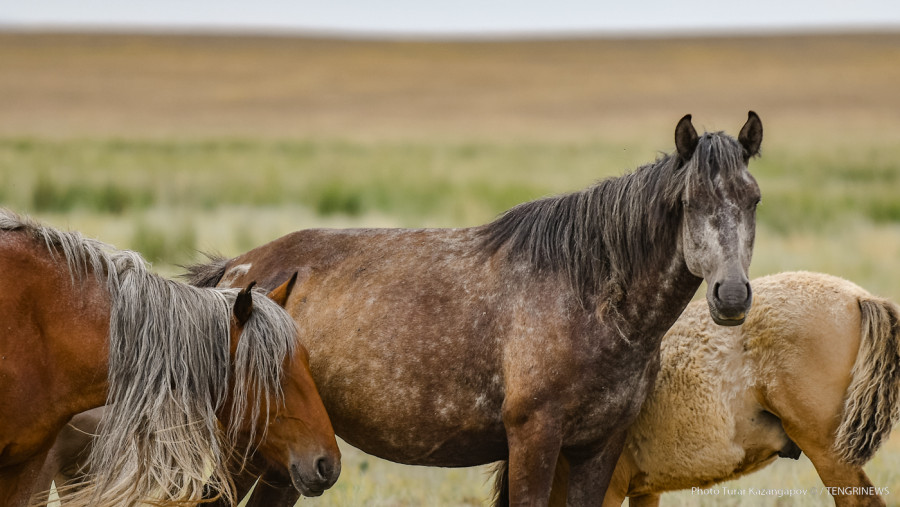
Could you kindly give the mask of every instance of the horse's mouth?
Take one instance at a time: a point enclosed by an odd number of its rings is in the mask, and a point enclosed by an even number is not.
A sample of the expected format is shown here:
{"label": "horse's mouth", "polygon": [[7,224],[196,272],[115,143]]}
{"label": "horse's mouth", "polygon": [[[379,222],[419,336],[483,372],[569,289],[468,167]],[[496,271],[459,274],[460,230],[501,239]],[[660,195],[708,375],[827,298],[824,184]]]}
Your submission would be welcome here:
{"label": "horse's mouth", "polygon": [[290,474],[290,480],[296,490],[306,497],[316,497],[321,496],[331,485],[321,484],[312,485],[303,479],[303,478],[298,468],[295,465],[291,467]]}
{"label": "horse's mouth", "polygon": [[294,487],[305,497],[317,497],[322,495],[325,490],[312,489],[305,486],[301,483],[294,483]]}
{"label": "horse's mouth", "polygon": [[746,311],[739,312],[733,315],[725,315],[719,312],[714,306],[710,305],[710,316],[717,325],[724,326],[738,326],[743,324],[746,319]]}
{"label": "horse's mouth", "polygon": [[271,486],[277,488],[293,488],[305,497],[317,497],[322,495],[328,488],[309,485],[304,481],[296,467],[292,465],[290,473],[284,473],[284,471],[276,471],[276,469],[269,469],[266,475],[266,482]]}
{"label": "horse's mouth", "polygon": [[727,313],[722,311],[714,304],[709,304],[709,315],[715,323],[721,326],[741,326],[747,318],[747,310],[745,309],[732,311]]}
{"label": "horse's mouth", "polygon": [[713,315],[713,319],[716,324],[722,326],[738,326],[743,324],[745,320],[745,317],[735,318],[717,318]]}

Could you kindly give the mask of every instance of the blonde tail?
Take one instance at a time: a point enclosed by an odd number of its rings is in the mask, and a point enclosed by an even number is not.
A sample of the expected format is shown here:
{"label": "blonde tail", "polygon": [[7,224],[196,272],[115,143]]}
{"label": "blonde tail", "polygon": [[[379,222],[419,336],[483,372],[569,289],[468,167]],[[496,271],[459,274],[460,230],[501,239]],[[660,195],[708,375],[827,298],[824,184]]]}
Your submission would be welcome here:
{"label": "blonde tail", "polygon": [[861,332],[859,350],[852,372],[852,380],[847,392],[841,423],[837,431],[834,447],[841,459],[847,463],[861,466],[869,461],[900,419],[900,323],[900,313],[897,306],[886,300],[877,298],[859,299],[861,318]]}

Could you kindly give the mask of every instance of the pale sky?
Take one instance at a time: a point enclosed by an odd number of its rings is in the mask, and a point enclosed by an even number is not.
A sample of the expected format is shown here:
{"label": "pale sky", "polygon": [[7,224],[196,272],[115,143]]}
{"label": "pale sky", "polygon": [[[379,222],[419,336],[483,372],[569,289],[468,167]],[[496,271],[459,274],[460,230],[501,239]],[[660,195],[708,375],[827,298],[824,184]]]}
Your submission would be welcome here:
{"label": "pale sky", "polygon": [[302,32],[307,31],[377,34],[440,35],[546,33],[663,33],[839,29],[847,30],[874,29],[900,30],[900,0],[744,0],[739,2],[716,0],[489,0],[322,0],[316,1],[238,0],[157,0],[138,2],[131,0],[0,0],[0,27],[19,28],[111,28],[192,29]]}

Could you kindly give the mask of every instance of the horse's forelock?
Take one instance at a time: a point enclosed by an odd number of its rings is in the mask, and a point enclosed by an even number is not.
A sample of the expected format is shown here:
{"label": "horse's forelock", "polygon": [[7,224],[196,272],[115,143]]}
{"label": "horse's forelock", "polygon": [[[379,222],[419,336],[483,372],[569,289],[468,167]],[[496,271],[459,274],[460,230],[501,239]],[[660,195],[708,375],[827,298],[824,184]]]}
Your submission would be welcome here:
{"label": "horse's forelock", "polygon": [[715,182],[717,177],[730,192],[745,184],[744,175],[746,167],[744,160],[743,149],[737,141],[723,132],[707,133],[701,136],[693,157],[684,166],[693,184],[703,185],[711,195],[715,195]]}
{"label": "horse's forelock", "polygon": [[[273,405],[284,405],[282,388],[283,366],[293,362],[284,360],[293,357],[298,343],[296,323],[284,309],[265,295],[263,291],[254,291],[253,313],[245,325],[233,359],[235,375],[233,390],[232,421],[250,420],[249,436],[251,442],[261,442],[265,437],[265,430],[268,426],[268,416]],[[235,424],[229,429],[232,442],[236,442],[241,428]],[[263,433],[258,435],[258,423],[262,423]],[[245,458],[251,450],[248,446],[244,454]],[[237,289],[229,289],[230,292],[237,293]]]}
{"label": "horse's forelock", "polygon": [[[222,493],[227,500],[233,500],[232,485],[226,466],[238,445],[238,434],[247,418],[251,417],[250,442],[260,442],[257,420],[265,430],[270,407],[284,401],[281,389],[285,359],[293,355],[296,344],[296,326],[287,313],[262,293],[254,302],[254,312],[244,327],[234,359],[229,358],[231,309],[238,291],[234,289],[199,289],[150,275],[128,277],[122,284],[121,296],[114,309],[118,317],[110,331],[110,402],[90,457],[92,474],[84,492],[73,500],[87,504],[100,502],[127,503],[127,499],[153,496],[161,484],[169,488],[162,495],[197,502],[211,489]],[[216,413],[223,408],[231,410],[230,427],[220,428]],[[230,393],[233,405],[223,407]],[[121,452],[131,447],[132,453]]]}

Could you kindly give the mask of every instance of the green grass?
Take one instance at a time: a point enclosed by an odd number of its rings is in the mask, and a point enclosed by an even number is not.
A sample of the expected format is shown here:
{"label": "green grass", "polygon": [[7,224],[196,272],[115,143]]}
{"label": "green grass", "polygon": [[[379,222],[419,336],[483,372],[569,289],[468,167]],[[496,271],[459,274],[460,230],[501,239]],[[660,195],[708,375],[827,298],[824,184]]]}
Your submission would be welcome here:
{"label": "green grass", "polygon": [[457,507],[486,505],[490,495],[491,478],[489,466],[449,469],[401,465],[375,458],[339,441],[342,452],[342,470],[340,478],[333,488],[317,499],[300,499],[297,506],[356,506],[405,507],[438,506]]}
{"label": "green grass", "polygon": [[[121,247],[136,249],[166,267],[185,260],[196,247],[235,254],[294,229],[316,225],[465,226],[484,223],[515,204],[547,195],[580,189],[599,179],[620,174],[654,158],[658,152],[641,144],[614,146],[598,142],[355,142],[340,140],[275,140],[220,139],[199,141],[0,139],[0,204],[40,216],[61,218],[74,228],[84,227],[73,219],[105,223],[101,237]],[[872,241],[893,248],[900,215],[900,144],[874,144],[861,147],[836,145],[809,152],[776,147],[750,165],[764,193],[757,220],[762,238],[756,257],[766,259],[766,251],[801,248],[800,239],[829,247],[814,254],[821,258],[834,257],[832,264],[859,263],[862,274],[871,279],[882,266],[869,265],[853,253],[873,249]],[[240,226],[217,225],[224,240],[218,240],[208,230],[229,213],[236,214]],[[776,268],[798,268],[782,257],[762,263]],[[110,227],[122,231],[107,236]]]}
{"label": "green grass", "polygon": [[473,203],[492,213],[543,193],[565,191],[572,176],[585,181],[621,172],[631,162],[614,148],[597,144],[539,144],[523,143],[489,144],[470,143],[448,144],[407,142],[371,143],[336,141],[256,141],[224,140],[185,142],[147,141],[62,141],[0,140],[0,173],[15,191],[3,197],[11,204],[41,211],[68,211],[79,208],[99,212],[116,212],[153,206],[185,206],[208,209],[238,205],[262,206],[301,203],[324,215],[344,213],[354,215],[375,211],[402,216],[442,216],[461,221],[471,213],[465,210]]}

